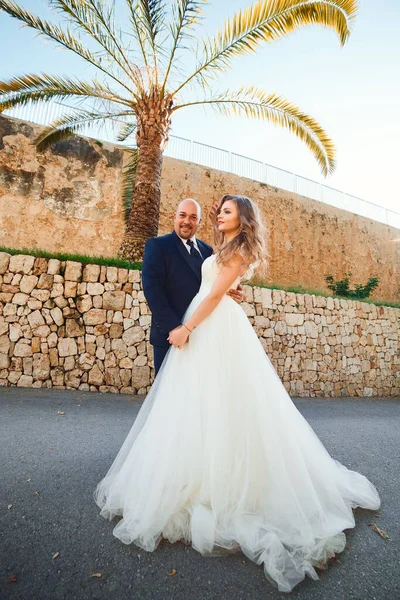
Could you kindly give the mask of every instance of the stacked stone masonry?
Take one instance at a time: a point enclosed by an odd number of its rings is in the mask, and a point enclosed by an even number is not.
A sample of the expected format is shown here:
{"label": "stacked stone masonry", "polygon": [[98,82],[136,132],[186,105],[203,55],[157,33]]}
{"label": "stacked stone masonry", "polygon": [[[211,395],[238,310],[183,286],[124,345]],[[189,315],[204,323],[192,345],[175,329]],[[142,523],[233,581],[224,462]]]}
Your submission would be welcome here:
{"label": "stacked stone masonry", "polygon": [[[0,384],[4,386],[39,387],[122,393],[146,394],[154,377],[153,353],[149,340],[151,315],[142,290],[140,271],[99,265],[0,253]],[[242,306],[280,378],[291,395],[307,397],[364,396],[400,396],[400,310],[361,302],[245,286],[245,299]]]}

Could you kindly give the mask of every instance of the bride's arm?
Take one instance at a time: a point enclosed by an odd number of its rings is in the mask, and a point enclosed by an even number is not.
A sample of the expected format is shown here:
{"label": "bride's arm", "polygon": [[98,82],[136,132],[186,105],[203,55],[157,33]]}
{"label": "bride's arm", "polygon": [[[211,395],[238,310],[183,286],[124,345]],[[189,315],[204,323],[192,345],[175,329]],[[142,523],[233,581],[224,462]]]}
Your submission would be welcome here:
{"label": "bride's arm", "polygon": [[243,264],[243,259],[239,256],[235,256],[230,261],[228,265],[221,266],[219,275],[215,281],[209,294],[204,298],[191,317],[180,327],[171,332],[169,338],[170,343],[175,346],[180,347],[186,342],[190,332],[212,313],[221,300],[238,277],[243,275],[246,271],[246,267]]}

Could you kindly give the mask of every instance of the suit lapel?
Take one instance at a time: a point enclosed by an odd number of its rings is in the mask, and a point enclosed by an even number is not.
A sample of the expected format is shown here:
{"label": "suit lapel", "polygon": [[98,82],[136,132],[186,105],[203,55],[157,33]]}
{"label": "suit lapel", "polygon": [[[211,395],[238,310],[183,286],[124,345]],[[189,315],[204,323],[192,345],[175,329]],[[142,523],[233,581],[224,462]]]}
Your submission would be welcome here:
{"label": "suit lapel", "polygon": [[198,239],[197,238],[197,243],[200,250],[202,256],[204,260],[210,255],[209,249],[205,243]]}
{"label": "suit lapel", "polygon": [[192,270],[196,276],[199,281],[201,281],[201,272],[196,265],[196,263],[191,258],[188,252],[185,248],[181,240],[178,236],[174,230],[172,234],[177,248],[180,253],[186,262]]}

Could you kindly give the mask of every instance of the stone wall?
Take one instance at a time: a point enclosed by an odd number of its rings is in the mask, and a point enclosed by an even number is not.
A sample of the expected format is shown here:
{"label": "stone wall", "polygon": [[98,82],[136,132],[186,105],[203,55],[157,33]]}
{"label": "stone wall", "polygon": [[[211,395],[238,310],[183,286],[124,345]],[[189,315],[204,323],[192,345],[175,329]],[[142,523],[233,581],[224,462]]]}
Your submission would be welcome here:
{"label": "stone wall", "polygon": [[[124,232],[123,207],[120,199],[121,171],[126,156],[122,147],[77,137],[58,143],[44,153],[38,153],[32,142],[43,128],[26,122],[0,117],[0,246],[32,249],[39,248],[53,252],[80,253],[84,247],[86,253],[93,256],[116,256]],[[381,280],[374,297],[398,303],[400,296],[400,230],[281,189],[187,162],[165,158],[163,168],[160,234],[171,231],[174,212],[178,201],[186,197],[193,197],[199,200],[204,212],[225,193],[247,194],[259,203],[268,231],[269,279],[278,287],[297,285],[328,292],[323,275],[331,272],[338,280],[347,272],[352,272],[354,282],[366,283],[369,277],[378,276]],[[211,243],[211,232],[205,218],[198,236]]]}
{"label": "stone wall", "polygon": [[357,301],[303,294],[246,286],[247,300],[243,306],[262,344],[289,393],[293,396],[315,397],[366,396],[400,396],[400,309],[391,308]]}
{"label": "stone wall", "polygon": [[141,276],[139,271],[95,265],[83,265],[77,262],[38,258],[28,255],[13,255],[0,252],[0,384],[28,387],[68,388],[145,394],[150,384],[153,368],[152,349],[148,341],[151,318],[140,286]]}
{"label": "stone wall", "polygon": [[[68,388],[146,394],[154,376],[152,348],[148,341],[151,318],[141,287],[141,272],[137,271],[75,262],[0,253],[0,385],[14,385],[26,387]],[[307,397],[324,396],[400,396],[400,310],[366,303],[245,286],[245,301],[242,306],[290,395]]]}

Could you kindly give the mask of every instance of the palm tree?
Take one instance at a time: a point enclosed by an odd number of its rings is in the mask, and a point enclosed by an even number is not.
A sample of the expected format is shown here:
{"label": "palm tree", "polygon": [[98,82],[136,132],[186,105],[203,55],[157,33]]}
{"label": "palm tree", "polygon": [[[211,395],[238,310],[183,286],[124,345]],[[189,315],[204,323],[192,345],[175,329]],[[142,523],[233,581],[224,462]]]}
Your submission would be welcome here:
{"label": "palm tree", "polygon": [[[119,123],[118,141],[124,141],[130,136],[137,136],[125,174],[125,191],[131,195],[131,207],[126,223],[126,232],[118,255],[133,260],[141,260],[146,239],[157,235],[158,229],[163,151],[168,141],[172,116],[176,111],[198,105],[209,106],[222,115],[244,115],[249,118],[265,120],[288,129],[302,140],[315,156],[324,175],[334,170],[335,147],[327,134],[317,122],[288,100],[255,86],[223,91],[213,92],[211,83],[222,73],[228,70],[239,56],[256,52],[262,43],[275,41],[302,26],[319,24],[337,31],[342,46],[348,39],[357,8],[357,0],[259,0],[228,19],[214,35],[197,41],[195,31],[202,18],[205,0],[121,0],[118,6],[125,8],[124,31],[116,25],[115,1],[95,0],[48,0],[50,7],[62,14],[64,25],[55,25],[29,12],[11,0],[0,0],[0,9],[34,30],[77,54],[101,73],[102,81],[96,77],[84,81],[76,77],[44,74],[30,74],[0,82],[0,112],[30,102],[44,102],[50,100],[78,99],[80,103],[67,114],[51,123],[35,141],[39,150],[80,132],[89,124],[98,125],[110,120]],[[179,61],[183,51],[190,52],[195,64],[189,74],[182,74]],[[190,97],[197,87],[197,95]]]}

